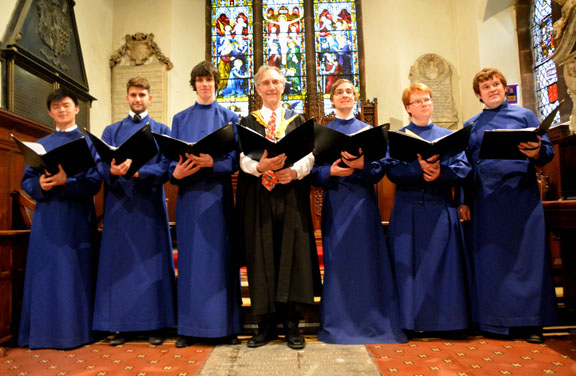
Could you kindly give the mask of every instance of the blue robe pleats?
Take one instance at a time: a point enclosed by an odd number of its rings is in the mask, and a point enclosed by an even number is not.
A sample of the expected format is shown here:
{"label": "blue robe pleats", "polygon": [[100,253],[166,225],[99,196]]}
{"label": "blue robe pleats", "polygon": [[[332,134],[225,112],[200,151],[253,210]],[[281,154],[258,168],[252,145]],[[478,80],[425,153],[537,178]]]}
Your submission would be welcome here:
{"label": "blue robe pleats", "polygon": [[[182,335],[213,338],[226,336],[241,332],[241,304],[238,266],[233,253],[234,206],[231,175],[238,170],[238,153],[234,151],[215,160],[213,169],[204,168],[195,174],[181,180],[172,178],[172,183],[178,185],[178,197],[176,207],[176,215],[178,250],[178,333]],[[210,105],[197,104],[173,116],[172,137],[190,142],[196,142],[231,121],[238,122],[238,116],[214,102]],[[171,163],[171,172],[175,167],[176,163]]]}
{"label": "blue robe pleats", "polygon": [[470,241],[473,271],[471,276],[473,319],[484,331],[508,335],[510,327],[552,325],[556,323],[556,307],[549,252],[546,246],[546,239],[544,214],[537,183],[535,165],[542,166],[552,160],[555,152],[547,136],[543,136],[540,157],[536,160],[479,160],[479,153],[484,131],[497,128],[522,128],[538,126],[539,121],[531,111],[505,103],[495,110],[485,110],[471,119],[466,124],[473,124],[467,155],[474,168],[471,189],[465,191],[465,202],[471,206],[472,221],[470,232]]}
{"label": "blue robe pleats", "polygon": [[[452,193],[452,187],[461,179],[465,178],[471,169],[464,152],[453,157],[441,160],[441,176],[433,182],[426,182],[422,176],[422,171],[417,160],[410,163],[397,161],[389,166],[388,177],[396,186],[396,194],[388,232],[399,295],[403,329],[421,331],[446,331],[466,329],[469,325],[469,295],[467,287],[467,274],[468,262],[463,234]],[[448,134],[452,131],[434,125],[418,126],[412,123],[400,131],[407,129],[430,141]]]}
{"label": "blue robe pleats", "polygon": [[[128,179],[110,175],[110,165],[102,163],[101,173],[106,183],[106,193],[102,242],[100,253],[93,326],[95,330],[110,331],[139,331],[154,330],[176,325],[176,299],[174,265],[163,184],[168,180],[169,161],[159,153],[138,170],[139,176]],[[136,123],[128,117],[109,126],[103,131],[102,140],[112,146],[119,146],[143,126],[146,122],[150,122],[151,130],[156,133],[169,135],[170,131],[168,127],[147,117]]]}
{"label": "blue robe pleats", "polygon": [[[366,161],[364,170],[358,170],[349,177],[333,177],[329,175],[331,164],[316,163],[312,173],[313,184],[324,188],[322,211],[322,229],[325,272],[320,312],[321,327],[317,338],[323,342],[339,344],[369,344],[405,342],[406,338],[401,328],[396,289],[393,277],[390,257],[378,209],[374,186],[384,175],[384,167],[380,162],[371,163]],[[326,126],[348,135],[368,126],[356,119],[345,120],[337,119]]]}
{"label": "blue robe pleats", "polygon": [[[76,347],[93,341],[92,323],[96,257],[95,241],[96,227],[93,198],[100,188],[101,180],[97,168],[92,168],[87,171],[67,178],[65,186],[56,187],[49,191],[44,191],[40,188],[39,179],[41,173],[27,167],[22,178],[22,187],[36,202],[31,231],[27,260],[18,344],[32,349],[39,348],[49,348],[64,349]],[[56,132],[38,141],[48,152],[56,147],[84,136],[78,129],[70,132]],[[98,161],[96,153],[88,140],[94,157]]]}

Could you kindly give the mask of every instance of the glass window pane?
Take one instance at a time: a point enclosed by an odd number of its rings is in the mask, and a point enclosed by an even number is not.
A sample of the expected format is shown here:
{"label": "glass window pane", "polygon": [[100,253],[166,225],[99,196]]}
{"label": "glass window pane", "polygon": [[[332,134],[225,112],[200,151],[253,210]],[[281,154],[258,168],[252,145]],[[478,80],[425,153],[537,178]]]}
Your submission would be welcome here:
{"label": "glass window pane", "polygon": [[304,14],[304,0],[264,0],[262,9],[263,15],[263,63],[279,67],[286,77],[286,87],[283,100],[285,105],[301,113],[304,111],[304,105],[306,90],[305,43]]}
{"label": "glass window pane", "polygon": [[326,115],[333,114],[334,110],[329,100],[330,87],[339,79],[347,79],[354,83],[355,88],[359,86],[359,76],[357,30],[355,2],[340,0],[314,0],[314,12],[316,63],[316,79],[317,89],[324,99],[324,110]]}
{"label": "glass window pane", "polygon": [[253,74],[254,69],[253,54],[252,0],[212,0],[212,36],[211,47],[213,64],[218,68],[221,78],[217,91],[217,101],[225,107],[234,111],[243,116],[248,115],[248,98],[253,86]]}

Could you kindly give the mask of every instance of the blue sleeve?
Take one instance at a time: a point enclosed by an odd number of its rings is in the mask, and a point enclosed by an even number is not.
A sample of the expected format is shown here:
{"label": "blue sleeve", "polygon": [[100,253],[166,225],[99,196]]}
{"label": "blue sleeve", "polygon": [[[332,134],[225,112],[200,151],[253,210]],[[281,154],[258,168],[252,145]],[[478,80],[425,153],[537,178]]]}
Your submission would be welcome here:
{"label": "blue sleeve", "polygon": [[471,171],[471,166],[464,152],[461,152],[455,156],[450,158],[445,161],[441,162],[441,175],[439,179],[440,181],[452,183],[456,182],[457,180],[465,178]]}
{"label": "blue sleeve", "polygon": [[[158,154],[152,158],[149,162],[142,166],[138,172],[140,177],[134,180],[140,184],[153,185],[161,185],[168,181],[168,173],[170,161],[158,150]],[[170,129],[164,125],[158,124],[159,128],[156,132],[165,135],[170,135]]]}

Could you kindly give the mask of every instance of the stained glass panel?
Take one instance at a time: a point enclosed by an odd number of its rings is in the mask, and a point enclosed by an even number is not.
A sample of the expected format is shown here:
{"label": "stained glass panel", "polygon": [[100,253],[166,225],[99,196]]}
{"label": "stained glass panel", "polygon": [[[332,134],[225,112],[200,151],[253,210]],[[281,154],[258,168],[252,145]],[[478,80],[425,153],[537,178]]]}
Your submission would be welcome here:
{"label": "stained glass panel", "polygon": [[304,4],[304,0],[263,0],[262,4],[263,20],[263,63],[279,67],[287,78],[286,86],[283,103],[298,112],[303,113],[306,90],[306,76],[305,55]]}
{"label": "stained glass panel", "polygon": [[[557,81],[558,81],[555,63],[550,58],[554,52],[553,26],[551,0],[534,0],[533,16],[532,21],[532,33],[534,64],[538,109],[538,114],[541,119],[545,118],[557,104],[558,96]],[[559,120],[559,113],[556,119]]]}
{"label": "stained glass panel", "polygon": [[314,14],[316,61],[316,76],[317,88],[323,97],[325,114],[328,115],[335,112],[329,100],[330,87],[339,79],[347,79],[353,82],[355,87],[359,86],[358,46],[355,2],[343,0],[314,0]]}
{"label": "stained glass panel", "polygon": [[[548,60],[547,62],[535,68],[536,78],[536,85],[538,108],[538,114],[541,119],[545,118],[556,106],[558,104],[557,77],[556,66],[552,60]],[[558,114],[556,120],[559,120],[559,114]]]}
{"label": "stained glass panel", "polygon": [[253,58],[252,0],[212,0],[212,29],[211,48],[212,62],[219,69],[221,80],[217,90],[217,101],[225,107],[234,111],[240,115],[246,116],[249,112],[248,107],[248,96],[253,86],[254,63]]}

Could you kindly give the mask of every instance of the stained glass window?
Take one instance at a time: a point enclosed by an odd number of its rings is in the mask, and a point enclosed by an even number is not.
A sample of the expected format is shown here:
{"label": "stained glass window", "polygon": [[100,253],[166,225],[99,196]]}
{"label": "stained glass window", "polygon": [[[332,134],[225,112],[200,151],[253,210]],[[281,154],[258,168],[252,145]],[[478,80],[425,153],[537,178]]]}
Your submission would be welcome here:
{"label": "stained glass window", "polygon": [[358,48],[357,37],[356,14],[354,1],[338,0],[314,0],[314,15],[316,62],[316,79],[318,92],[322,94],[324,105],[324,111],[326,115],[334,113],[334,109],[329,100],[330,87],[339,79],[347,79],[353,82],[355,87],[359,87]]}
{"label": "stained glass window", "polygon": [[[212,61],[218,68],[221,75],[221,82],[217,90],[217,102],[245,117],[248,113],[250,95],[255,95],[253,78],[256,68],[255,63],[260,57],[254,58],[254,38],[262,36],[262,63],[279,67],[287,78],[286,88],[283,98],[283,104],[299,112],[304,114],[307,89],[307,68],[323,100],[325,115],[333,114],[334,110],[329,102],[329,91],[332,84],[339,78],[348,78],[358,89],[360,85],[356,14],[355,0],[261,0],[257,10],[253,6],[253,0],[210,0],[212,25],[211,42]],[[306,64],[306,53],[314,53],[316,66]],[[311,30],[305,30],[304,16],[314,24]],[[254,14],[258,21],[262,20],[261,27],[253,28]],[[305,15],[305,9],[314,9],[314,15]],[[314,51],[306,51],[306,39],[310,46],[314,46]]]}
{"label": "stained glass window", "polygon": [[303,113],[306,90],[306,77],[304,31],[304,5],[303,0],[263,0],[262,4],[263,20],[263,45],[264,63],[279,67],[286,77],[286,86],[283,103],[299,113]]}
{"label": "stained glass window", "polygon": [[217,90],[217,101],[225,107],[243,115],[248,114],[248,97],[253,87],[254,62],[253,53],[252,0],[212,0],[212,36],[211,41],[212,61],[220,72],[221,80]]}
{"label": "stained glass window", "polygon": [[[533,16],[532,21],[532,34],[536,93],[538,110],[538,114],[541,119],[545,118],[558,104],[558,81],[555,63],[550,58],[554,52],[555,47],[554,45],[553,28],[551,0],[534,0]],[[557,119],[558,121],[560,116],[558,113]]]}

